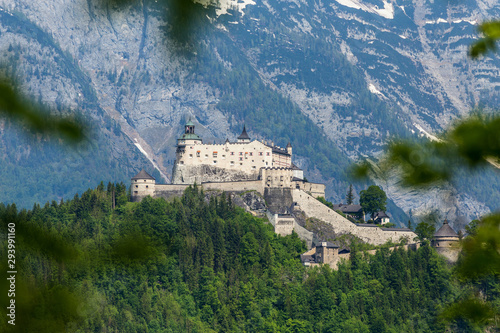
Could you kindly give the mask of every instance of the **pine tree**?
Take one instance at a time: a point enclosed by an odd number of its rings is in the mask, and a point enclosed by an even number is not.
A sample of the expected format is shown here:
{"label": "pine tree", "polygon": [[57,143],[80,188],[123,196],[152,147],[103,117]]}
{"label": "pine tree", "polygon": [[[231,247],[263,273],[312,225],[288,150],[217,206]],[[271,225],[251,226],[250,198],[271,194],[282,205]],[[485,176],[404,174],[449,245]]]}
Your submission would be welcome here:
{"label": "pine tree", "polygon": [[353,204],[354,200],[354,194],[352,185],[351,183],[348,192],[346,196],[346,203],[349,205]]}

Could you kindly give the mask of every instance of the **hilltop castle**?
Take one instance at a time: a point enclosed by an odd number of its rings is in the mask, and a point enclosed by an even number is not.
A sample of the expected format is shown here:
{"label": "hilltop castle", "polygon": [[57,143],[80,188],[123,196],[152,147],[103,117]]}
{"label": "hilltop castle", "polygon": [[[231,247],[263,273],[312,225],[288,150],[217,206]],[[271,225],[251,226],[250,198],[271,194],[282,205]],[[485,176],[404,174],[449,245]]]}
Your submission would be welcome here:
{"label": "hilltop castle", "polygon": [[[295,217],[299,213],[308,218],[319,219],[332,226],[337,234],[350,233],[371,244],[380,245],[388,241],[397,242],[402,238],[408,238],[411,242],[416,235],[410,229],[382,228],[373,225],[357,224],[351,222],[317,200],[316,197],[325,197],[325,184],[308,182],[304,177],[303,171],[292,163],[292,147],[289,142],[285,149],[275,145],[271,142],[251,140],[245,127],[235,143],[227,140],[222,144],[204,144],[202,139],[195,133],[195,124],[190,121],[185,125],[184,132],[177,141],[176,152],[176,159],[173,169],[172,184],[156,184],[155,179],[143,170],[132,178],[131,195],[133,201],[138,201],[147,196],[168,198],[174,196],[181,196],[188,186],[196,184],[206,191],[224,191],[240,197],[252,194],[250,201],[261,200],[265,209],[265,213],[278,234],[285,235],[290,234],[294,231],[311,246],[313,241],[314,234],[299,225]],[[244,204],[247,209],[253,212],[251,205]]]}
{"label": "hilltop castle", "polygon": [[325,196],[325,185],[306,181],[302,170],[292,163],[292,147],[290,142],[285,149],[263,141],[251,140],[245,127],[236,142],[230,142],[227,138],[224,144],[204,144],[202,139],[195,133],[195,124],[188,120],[183,135],[177,140],[176,157],[172,175],[172,184],[166,185],[156,184],[154,178],[147,174],[144,170],[132,178],[132,201],[139,201],[144,197],[149,195],[153,197],[161,196],[169,197],[183,191],[188,185],[197,184],[202,185],[205,189],[239,192],[254,190],[264,195],[265,189],[301,189],[309,193],[314,197]]}

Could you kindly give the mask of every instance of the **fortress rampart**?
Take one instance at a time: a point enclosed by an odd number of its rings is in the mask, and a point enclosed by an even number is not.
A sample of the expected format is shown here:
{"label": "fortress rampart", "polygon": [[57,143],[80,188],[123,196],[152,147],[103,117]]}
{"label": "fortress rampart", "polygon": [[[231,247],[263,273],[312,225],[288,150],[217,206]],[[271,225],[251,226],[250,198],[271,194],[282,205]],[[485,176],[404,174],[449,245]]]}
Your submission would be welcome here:
{"label": "fortress rampart", "polygon": [[389,241],[396,243],[403,238],[407,238],[411,243],[416,236],[415,233],[408,229],[384,228],[369,224],[354,224],[323,204],[310,195],[301,190],[295,189],[292,192],[293,200],[296,204],[295,208],[303,211],[307,217],[313,217],[321,220],[331,225],[337,233],[350,233],[358,237],[368,243],[376,245],[381,245]]}

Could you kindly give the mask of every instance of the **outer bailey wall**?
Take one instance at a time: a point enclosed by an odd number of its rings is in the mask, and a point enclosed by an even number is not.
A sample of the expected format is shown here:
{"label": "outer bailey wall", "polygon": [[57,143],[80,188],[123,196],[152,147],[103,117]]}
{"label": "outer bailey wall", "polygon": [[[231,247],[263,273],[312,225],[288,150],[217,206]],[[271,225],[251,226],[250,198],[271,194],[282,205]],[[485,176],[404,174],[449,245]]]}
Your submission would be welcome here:
{"label": "outer bailey wall", "polygon": [[219,182],[203,183],[202,186],[204,190],[218,190],[232,192],[241,192],[250,191],[254,190],[261,194],[264,194],[264,189],[263,182],[259,180],[249,181],[227,182]]}
{"label": "outer bailey wall", "polygon": [[389,240],[395,242],[399,242],[401,237],[405,237],[412,241],[416,235],[415,233],[407,231],[398,231],[397,229],[386,231],[378,227],[359,227],[354,224],[320,202],[310,195],[301,190],[296,189],[292,190],[293,201],[297,203],[302,211],[309,217],[314,217],[332,225],[336,233],[350,233],[358,237],[368,243],[376,245],[381,245],[385,243]]}
{"label": "outer bailey wall", "polygon": [[157,197],[162,197],[166,199],[168,199],[172,197],[181,197],[183,194],[185,190],[189,185],[183,185],[163,184],[159,184],[161,185],[156,185],[155,189],[155,193],[154,197],[159,198]]}

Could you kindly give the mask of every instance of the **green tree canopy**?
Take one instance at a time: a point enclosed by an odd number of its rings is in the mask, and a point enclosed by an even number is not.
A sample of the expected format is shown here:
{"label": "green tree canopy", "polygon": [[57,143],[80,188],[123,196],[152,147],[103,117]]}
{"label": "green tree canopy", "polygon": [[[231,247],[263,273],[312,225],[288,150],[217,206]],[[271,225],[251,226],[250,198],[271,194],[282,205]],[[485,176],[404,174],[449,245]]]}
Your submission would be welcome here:
{"label": "green tree canopy", "polygon": [[375,185],[371,185],[367,190],[362,190],[360,193],[360,204],[365,212],[370,214],[373,219],[374,214],[380,211],[386,211],[386,204],[387,198],[386,194],[379,186]]}
{"label": "green tree canopy", "polygon": [[435,226],[431,223],[424,221],[423,221],[419,223],[415,229],[415,232],[420,240],[422,241],[427,240],[431,240],[435,232]]}

